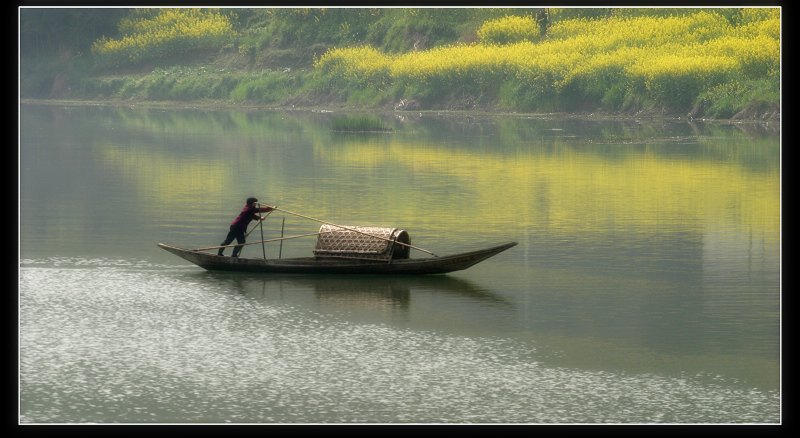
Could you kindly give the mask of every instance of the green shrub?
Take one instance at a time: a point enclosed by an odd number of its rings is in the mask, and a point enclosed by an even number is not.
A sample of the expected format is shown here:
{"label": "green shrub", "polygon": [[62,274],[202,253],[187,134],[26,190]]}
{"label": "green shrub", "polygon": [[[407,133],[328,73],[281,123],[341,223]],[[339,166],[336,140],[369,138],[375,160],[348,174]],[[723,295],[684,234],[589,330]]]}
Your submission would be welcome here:
{"label": "green shrub", "polygon": [[241,79],[235,87],[230,93],[230,99],[237,102],[272,103],[276,103],[289,96],[296,87],[295,81],[290,77],[284,73],[268,71],[255,76]]}
{"label": "green shrub", "polygon": [[748,106],[755,106],[768,107],[780,101],[780,93],[779,82],[766,78],[742,82],[729,82],[718,85],[700,94],[697,100],[705,103],[705,116],[713,118],[729,118]]}

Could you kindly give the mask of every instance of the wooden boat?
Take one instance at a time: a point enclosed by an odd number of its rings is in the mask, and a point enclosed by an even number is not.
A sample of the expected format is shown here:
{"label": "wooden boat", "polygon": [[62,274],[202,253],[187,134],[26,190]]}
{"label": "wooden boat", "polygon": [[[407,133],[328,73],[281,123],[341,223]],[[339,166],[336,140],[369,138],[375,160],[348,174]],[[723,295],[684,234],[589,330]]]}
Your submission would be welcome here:
{"label": "wooden boat", "polygon": [[[186,249],[158,242],[159,247],[207,270],[282,273],[367,274],[441,274],[465,269],[514,246],[517,242],[509,242],[484,249],[443,256],[439,256],[421,248],[411,245],[408,233],[403,229],[382,227],[338,225],[275,207],[270,208],[322,223],[319,232],[288,237],[266,240],[241,245],[261,244],[302,237],[316,236],[317,240],[312,257],[277,259],[230,257],[205,252],[237,245],[218,246],[196,249]],[[410,258],[411,249],[425,252],[433,257]]]}
{"label": "wooden boat", "polygon": [[484,249],[449,255],[418,258],[363,259],[336,257],[309,257],[278,259],[266,259],[220,256],[195,250],[181,248],[158,242],[159,247],[203,268],[209,270],[238,271],[272,273],[292,273],[309,274],[314,273],[337,274],[441,274],[465,269],[516,245],[516,242],[509,242]]}

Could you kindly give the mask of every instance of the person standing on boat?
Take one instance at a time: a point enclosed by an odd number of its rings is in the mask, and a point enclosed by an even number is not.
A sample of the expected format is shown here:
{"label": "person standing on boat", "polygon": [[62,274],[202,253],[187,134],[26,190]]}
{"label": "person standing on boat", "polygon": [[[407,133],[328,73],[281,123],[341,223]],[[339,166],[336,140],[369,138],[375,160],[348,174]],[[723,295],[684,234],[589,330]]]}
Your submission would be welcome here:
{"label": "person standing on boat", "polygon": [[234,247],[232,257],[238,257],[245,241],[245,234],[249,223],[253,220],[264,220],[266,216],[263,217],[256,214],[262,212],[269,212],[275,209],[269,206],[261,207],[258,205],[258,200],[254,197],[249,197],[246,201],[246,203],[239,214],[232,222],[228,233],[225,239],[220,245],[224,247],[218,249],[218,256],[222,256],[226,246],[230,244],[236,238],[238,245]]}

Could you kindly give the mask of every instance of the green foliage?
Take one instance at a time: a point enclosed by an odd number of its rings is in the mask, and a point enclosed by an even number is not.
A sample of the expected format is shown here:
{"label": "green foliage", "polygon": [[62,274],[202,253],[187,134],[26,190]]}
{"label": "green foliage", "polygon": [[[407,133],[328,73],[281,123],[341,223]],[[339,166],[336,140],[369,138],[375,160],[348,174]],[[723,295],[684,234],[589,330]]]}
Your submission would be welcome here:
{"label": "green foliage", "polygon": [[79,83],[88,75],[93,64],[90,48],[93,41],[105,34],[111,34],[115,32],[117,21],[123,16],[128,13],[128,9],[50,8],[19,8],[19,25],[20,95],[41,98],[53,97],[64,94],[80,92],[84,87]]}
{"label": "green foliage", "polygon": [[758,108],[765,109],[776,106],[780,99],[780,92],[779,83],[770,79],[756,79],[743,82],[731,82],[720,84],[699,94],[698,100],[707,103],[705,116],[715,118],[731,118],[741,111],[748,108]]}
{"label": "green foliage", "polygon": [[79,92],[79,96],[100,99],[108,99],[116,96],[124,84],[126,80],[125,78],[115,77],[105,77],[107,78],[93,79],[84,79],[78,82],[77,88]]}
{"label": "green foliage", "polygon": [[279,72],[268,71],[242,79],[234,89],[230,93],[231,100],[238,102],[248,102],[266,104],[276,103],[281,101],[290,95],[297,85],[293,78],[283,73]]}
{"label": "green foliage", "polygon": [[171,67],[164,69],[158,68],[148,75],[135,77],[127,76],[106,77],[95,80],[85,80],[81,82],[81,90],[84,95],[101,98],[140,99],[159,101],[175,100],[180,101],[203,100],[228,100],[232,92],[241,80],[240,76],[232,76],[223,72],[210,70],[204,67],[189,68],[181,67]]}
{"label": "green foliage", "polygon": [[425,49],[439,45],[454,42],[459,36],[454,28],[453,19],[466,18],[466,14],[451,9],[438,10],[435,15],[425,9],[411,9],[393,9],[385,10],[381,18],[371,25],[367,37],[367,42],[388,53],[400,53],[413,50]]}
{"label": "green foliage", "polygon": [[88,53],[93,42],[104,35],[112,35],[116,33],[118,21],[129,13],[130,9],[126,8],[110,8],[106,9],[86,8],[21,8],[19,12],[20,38],[20,57],[35,59],[42,56],[57,56],[66,50],[74,54],[81,53]]}
{"label": "green foliage", "polygon": [[265,24],[264,33],[269,39],[272,45],[278,48],[285,48],[289,47],[297,49],[321,43],[331,45],[335,44],[346,45],[357,44],[365,39],[368,25],[373,21],[373,17],[380,13],[380,10],[367,8],[278,8],[265,10]]}

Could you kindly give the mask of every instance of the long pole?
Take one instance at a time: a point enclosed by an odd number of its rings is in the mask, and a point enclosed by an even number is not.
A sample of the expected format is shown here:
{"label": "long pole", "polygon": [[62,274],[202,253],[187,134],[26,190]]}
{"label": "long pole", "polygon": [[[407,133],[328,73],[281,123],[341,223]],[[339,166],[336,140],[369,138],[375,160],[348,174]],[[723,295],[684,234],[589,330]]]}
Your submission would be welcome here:
{"label": "long pole", "polygon": [[206,247],[191,250],[197,252],[202,251],[206,251],[215,249],[232,247],[237,246],[247,246],[256,244],[273,242],[278,241],[287,240],[296,238],[314,236],[331,232],[333,231],[323,231],[325,232],[320,232],[305,234],[290,236],[286,237],[269,239],[261,241],[251,242],[246,243],[239,245],[238,243],[236,244],[222,245]]}
{"label": "long pole", "polygon": [[263,227],[263,219],[267,216],[264,216],[260,221],[259,219],[259,224],[260,228],[262,252],[264,260],[266,260],[266,256],[264,240]]}
{"label": "long pole", "polygon": [[274,210],[284,211],[283,212],[314,221],[329,225],[347,230],[362,234],[378,239],[402,245],[433,255],[434,257],[438,257],[437,255],[431,252],[421,248],[416,247],[406,243],[400,242],[379,236],[377,236],[352,228],[350,228],[336,224],[311,217],[276,207],[273,207]]}
{"label": "long pole", "polygon": [[[259,224],[262,221],[259,221],[259,223],[254,224],[252,228],[245,234],[245,237],[248,237],[255,229]],[[262,220],[265,220],[268,215],[271,214],[271,211],[264,215]]]}
{"label": "long pole", "polygon": [[279,259],[281,259],[283,242],[284,233],[285,217],[285,215],[282,219],[281,236],[281,238],[279,246]]}

